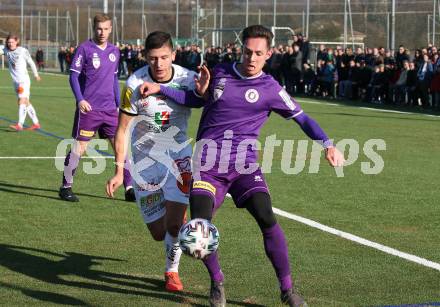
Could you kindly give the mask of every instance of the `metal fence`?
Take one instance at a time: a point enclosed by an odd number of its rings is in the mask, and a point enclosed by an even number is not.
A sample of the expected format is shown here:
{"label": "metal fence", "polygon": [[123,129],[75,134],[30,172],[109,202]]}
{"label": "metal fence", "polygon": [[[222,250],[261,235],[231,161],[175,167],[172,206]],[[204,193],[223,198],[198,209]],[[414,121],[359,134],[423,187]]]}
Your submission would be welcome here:
{"label": "metal fence", "polygon": [[[46,51],[48,64],[56,64],[56,47],[62,45],[66,46],[74,45],[92,36],[92,19],[95,14],[104,10],[104,4],[107,4],[108,13],[113,17],[113,28],[112,41],[142,41],[149,31],[158,30],[168,31],[175,37],[186,43],[197,43],[204,46],[213,45],[222,45],[228,42],[236,42],[241,29],[250,24],[261,24],[271,27],[285,27],[307,35],[311,41],[328,41],[346,43],[361,43],[367,46],[382,46],[388,48],[402,44],[411,49],[415,49],[440,40],[439,33],[440,0],[375,0],[371,1],[355,0],[209,0],[111,0],[60,1],[52,0],[40,1],[22,0],[3,0],[0,4],[0,37],[10,32],[15,32],[21,35],[23,45],[35,48],[34,41]],[[278,31],[274,44],[287,43],[291,37],[289,31]]]}

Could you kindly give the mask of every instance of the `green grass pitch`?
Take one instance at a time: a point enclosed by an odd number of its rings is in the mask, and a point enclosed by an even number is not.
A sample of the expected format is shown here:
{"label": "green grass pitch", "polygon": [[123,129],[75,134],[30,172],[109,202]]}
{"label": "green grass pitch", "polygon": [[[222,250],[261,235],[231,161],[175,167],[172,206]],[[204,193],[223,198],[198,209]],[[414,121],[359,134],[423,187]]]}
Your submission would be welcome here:
{"label": "green grass pitch", "polygon": [[[116,306],[208,306],[209,276],[201,262],[182,256],[180,269],[185,288],[183,295],[163,292],[163,243],[153,241],[142,221],[136,205],[124,202],[121,190],[115,200],[108,199],[104,193],[105,182],[114,173],[113,164],[108,159],[106,171],[98,175],[87,175],[80,169],[75,178],[74,188],[81,202],[73,204],[60,201],[57,194],[62,174],[55,168],[54,159],[5,159],[5,157],[53,157],[60,140],[54,136],[70,138],[74,109],[74,102],[66,76],[42,74],[42,83],[32,82],[31,97],[44,131],[53,135],[33,131],[11,132],[8,127],[17,117],[16,99],[8,72],[0,72],[0,306],[52,306],[59,305]],[[272,172],[265,175],[271,190],[274,207],[399,250],[440,264],[440,118],[421,114],[392,113],[374,109],[361,109],[353,103],[333,105],[300,98],[303,109],[320,123],[327,133],[336,140],[355,139],[360,143],[361,152],[357,161],[344,169],[345,176],[339,179],[322,157],[318,174],[309,174],[307,157],[305,170],[297,175],[287,175],[280,169],[281,147],[275,148]],[[432,303],[440,302],[440,271],[352,242],[278,215],[278,220],[286,234],[294,279],[299,291],[311,306],[375,306]],[[225,276],[228,306],[280,306],[277,282],[274,272],[264,253],[261,235],[256,224],[245,210],[236,209],[230,200],[226,200],[213,221],[220,231],[220,259]],[[379,175],[364,175],[361,170],[361,162],[371,161],[362,153],[362,147],[368,139],[383,139],[386,143],[386,151],[378,151],[386,164]],[[274,113],[262,131],[261,140],[275,132],[279,140],[307,139],[293,121],[285,121]],[[188,135],[194,137],[200,112],[194,110]]]}

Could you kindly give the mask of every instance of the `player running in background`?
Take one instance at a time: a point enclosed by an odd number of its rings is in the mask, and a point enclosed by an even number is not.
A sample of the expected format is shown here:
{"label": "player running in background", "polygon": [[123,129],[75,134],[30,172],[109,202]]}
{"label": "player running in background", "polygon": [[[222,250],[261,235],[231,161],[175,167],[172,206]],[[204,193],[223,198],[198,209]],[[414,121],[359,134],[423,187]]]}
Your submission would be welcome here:
{"label": "player running in background", "polygon": [[14,125],[9,126],[14,130],[19,131],[23,130],[23,126],[27,113],[33,122],[33,125],[29,128],[30,130],[39,129],[40,127],[39,121],[34,108],[30,102],[30,80],[27,68],[28,64],[31,68],[34,76],[37,81],[41,80],[34,62],[31,57],[27,49],[19,46],[20,40],[17,35],[9,34],[6,39],[6,46],[4,49],[0,49],[0,55],[6,54],[8,61],[10,74],[13,80],[13,85],[18,98],[17,102],[19,107],[18,116],[18,122]]}
{"label": "player running in background", "polygon": [[[256,142],[261,128],[273,111],[286,119],[293,119],[311,139],[321,142],[325,149],[326,158],[332,166],[341,166],[344,161],[343,155],[338,151],[318,124],[304,112],[301,108],[272,77],[262,72],[262,68],[271,55],[270,45],[274,35],[269,30],[260,25],[247,27],[242,33],[243,49],[242,63],[221,64],[215,67],[209,91],[197,90],[208,96],[206,103],[191,92],[178,90],[147,82],[139,88],[145,96],[159,92],[182,104],[195,105],[204,105],[196,140],[214,141],[217,145],[216,155],[209,155],[203,147],[196,149],[193,171],[194,180],[190,194],[191,218],[202,218],[210,220],[223,202],[226,193],[230,193],[237,207],[247,209],[257,222],[262,233],[265,251],[274,268],[279,282],[282,302],[291,306],[306,306],[305,302],[296,292],[292,281],[287,246],[284,234],[273,213],[270,194],[261,170],[257,164]],[[204,260],[211,278],[210,302],[211,306],[225,306],[224,277],[219,264],[217,251]],[[208,82],[200,85],[200,89],[208,89]],[[202,166],[212,165],[212,169],[200,170]]]}
{"label": "player running in background", "polygon": [[[59,195],[62,200],[73,202],[80,201],[72,191],[73,177],[79,163],[80,158],[86,150],[88,143],[97,131],[101,138],[108,138],[114,150],[114,138],[118,124],[119,86],[117,75],[117,70],[119,62],[119,49],[107,41],[112,29],[111,18],[104,14],[99,14],[94,17],[94,38],[86,41],[80,45],[77,49],[70,68],[70,85],[74,94],[77,105],[72,132],[72,137],[76,140],[72,149],[66,156],[62,184],[59,191]],[[130,173],[127,169],[124,174],[125,197],[126,201],[134,201],[134,190],[131,185]]]}
{"label": "player running in background", "polygon": [[196,73],[174,64],[175,53],[170,34],[163,32],[157,31],[148,35],[145,42],[145,50],[147,65],[136,71],[127,81],[123,93],[120,109],[118,130],[115,138],[116,168],[115,176],[107,182],[107,194],[112,198],[116,189],[121,185],[124,168],[124,158],[127,152],[126,143],[130,141],[133,160],[132,169],[133,182],[135,189],[137,203],[144,220],[153,238],[158,241],[164,240],[166,255],[165,286],[168,291],[182,291],[183,287],[178,274],[178,269],[181,253],[177,237],[180,228],[184,219],[187,206],[191,179],[191,160],[192,150],[189,144],[186,132],[191,111],[189,108],[175,103],[170,99],[162,95],[153,95],[143,99],[140,95],[139,87],[145,81],[161,83],[164,87],[194,90]]}

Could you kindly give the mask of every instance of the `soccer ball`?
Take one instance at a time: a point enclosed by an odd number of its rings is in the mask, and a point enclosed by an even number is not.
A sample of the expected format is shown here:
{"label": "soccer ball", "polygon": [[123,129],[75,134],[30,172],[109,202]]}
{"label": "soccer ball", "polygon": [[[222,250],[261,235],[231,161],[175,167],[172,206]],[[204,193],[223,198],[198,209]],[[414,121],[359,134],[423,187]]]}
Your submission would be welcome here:
{"label": "soccer ball", "polygon": [[219,242],[219,233],[216,227],[210,222],[207,220],[198,218],[189,221],[181,227],[178,236],[180,247],[183,252],[184,253],[197,259],[204,259],[209,255],[217,250]]}

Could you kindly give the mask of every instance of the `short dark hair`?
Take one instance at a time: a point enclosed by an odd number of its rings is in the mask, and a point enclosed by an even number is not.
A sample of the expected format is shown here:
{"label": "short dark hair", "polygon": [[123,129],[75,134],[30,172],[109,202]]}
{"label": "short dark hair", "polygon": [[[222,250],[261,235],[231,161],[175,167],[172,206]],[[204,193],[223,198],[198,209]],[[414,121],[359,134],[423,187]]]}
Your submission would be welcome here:
{"label": "short dark hair", "polygon": [[111,21],[111,18],[107,14],[99,13],[95,15],[93,21],[93,27],[96,28],[97,24],[102,22]]}
{"label": "short dark hair", "polygon": [[262,38],[266,39],[267,43],[267,46],[270,47],[272,43],[273,37],[273,33],[267,28],[261,25],[253,25],[244,29],[242,33],[242,42],[245,43],[248,38]]}
{"label": "short dark hair", "polygon": [[173,44],[171,36],[169,33],[161,31],[157,31],[150,33],[147,37],[145,41],[145,52],[147,52],[152,49],[156,49],[160,48],[164,46],[167,46],[173,49]]}

